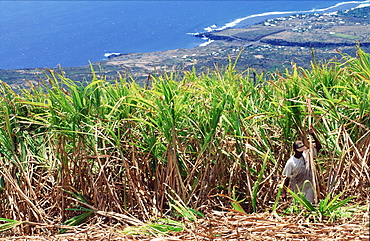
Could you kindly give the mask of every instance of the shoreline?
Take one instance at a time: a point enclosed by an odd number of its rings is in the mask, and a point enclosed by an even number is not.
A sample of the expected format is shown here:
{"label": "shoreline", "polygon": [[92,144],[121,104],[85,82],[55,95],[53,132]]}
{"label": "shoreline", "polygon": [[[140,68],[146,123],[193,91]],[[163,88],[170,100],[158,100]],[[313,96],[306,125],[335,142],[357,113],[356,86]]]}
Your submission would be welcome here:
{"label": "shoreline", "polygon": [[[325,13],[328,11],[333,12],[353,9],[359,7],[359,6],[363,7],[370,6],[370,0],[365,1],[357,1],[341,2],[334,5],[330,7],[320,9],[302,10],[295,11],[273,12],[268,12],[250,15],[245,17],[239,18],[231,22],[227,23],[223,26],[219,28],[210,26],[205,28],[206,31],[209,32],[222,30],[233,27],[237,28],[241,28],[245,27],[250,26],[261,21],[257,21],[252,21],[252,23],[242,23],[247,20],[251,20],[255,18],[263,18],[262,20],[266,20],[266,16],[271,16],[271,19],[276,19],[274,18],[282,17],[281,15],[287,16],[294,14],[303,14],[308,13],[306,14],[317,13]],[[355,4],[358,7],[352,7],[348,8],[348,7],[343,8],[342,4],[343,5]],[[334,8],[336,10],[332,11]],[[337,9],[336,8],[341,8]]]}
{"label": "shoreline", "polygon": [[[138,51],[127,49],[108,48],[97,53],[92,52],[93,55],[89,54],[86,59],[85,55],[76,52],[76,59],[80,60],[79,56],[82,56],[86,60],[81,63],[83,64],[68,64],[64,65],[62,59],[55,58],[54,60],[48,64],[37,64],[33,62],[29,62],[29,65],[20,65],[16,68],[12,68],[11,66],[4,65],[4,70],[18,69],[39,68],[52,68],[56,67],[59,62],[64,66],[72,67],[81,66],[89,63],[89,60],[93,61],[91,62],[104,61],[108,59],[104,57],[104,54],[109,53],[113,53],[118,52],[123,54],[128,52],[128,54],[141,52],[143,53],[169,50],[175,48],[169,47],[161,50],[147,51]],[[240,27],[244,25],[248,25],[249,26],[259,22],[265,20],[270,17],[276,17],[270,14],[274,12],[261,13],[254,14],[239,18],[240,14],[238,11],[236,20],[225,23],[228,24],[236,22],[234,21],[239,21],[239,19],[244,19],[244,21],[240,21],[237,27]],[[185,31],[180,39],[185,39],[188,43],[192,43],[191,46],[184,47],[184,45],[176,48],[186,48],[190,49],[199,46],[205,46],[208,44],[208,40],[200,40],[194,41],[186,35]],[[333,5],[327,8],[317,9],[316,11],[322,10],[333,9],[333,7],[339,5],[342,7],[351,6],[347,3],[370,3],[370,1],[358,1],[344,2],[336,3],[336,1],[333,3],[327,3]],[[208,22],[207,25],[202,24],[198,29],[203,29],[204,26],[208,26]],[[284,13],[299,12],[305,12],[303,11],[288,11]],[[44,58],[42,54],[39,56],[35,56],[39,59]],[[210,26],[216,29],[220,27],[214,26]],[[294,7],[289,7],[289,9],[294,9]],[[218,25],[222,28],[222,24]],[[302,7],[297,8],[302,10]],[[313,9],[309,10],[304,11],[312,11]],[[166,37],[164,34],[163,36],[165,39]],[[25,55],[31,55],[29,53]],[[276,13],[282,13],[280,12],[275,12]],[[312,5],[309,6],[312,7]]]}
{"label": "shoreline", "polygon": [[[231,22],[227,23],[223,26],[218,28],[216,24],[204,28],[205,32],[186,33],[195,37],[198,37],[204,33],[210,33],[224,30],[230,28],[244,28],[255,25],[263,21],[267,21],[266,17],[269,16],[271,17],[267,19],[276,19],[280,17],[287,17],[291,15],[302,14],[316,14],[332,13],[334,12],[348,10],[370,6],[370,0],[363,1],[353,1],[341,2],[334,5],[326,8],[306,10],[291,11],[277,12],[268,12],[256,14],[249,15],[245,17],[239,18]],[[214,42],[215,40],[205,37],[201,38],[206,41],[196,47],[204,47]],[[114,54],[101,61],[107,61],[113,58],[121,56],[136,53],[112,53]],[[349,7],[344,5],[356,5],[356,7]],[[111,53],[105,53],[104,56],[106,56]],[[152,52],[158,52],[157,50]]]}

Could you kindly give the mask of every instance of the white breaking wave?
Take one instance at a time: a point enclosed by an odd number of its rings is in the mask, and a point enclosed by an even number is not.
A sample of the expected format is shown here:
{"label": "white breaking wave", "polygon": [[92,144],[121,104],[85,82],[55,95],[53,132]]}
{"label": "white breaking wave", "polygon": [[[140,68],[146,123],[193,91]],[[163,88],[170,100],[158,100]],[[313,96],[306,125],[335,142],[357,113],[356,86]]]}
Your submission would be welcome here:
{"label": "white breaking wave", "polygon": [[103,55],[107,58],[111,56],[117,56],[121,54],[122,53],[106,53]]}
{"label": "white breaking wave", "polygon": [[361,4],[355,8],[359,8],[370,7],[370,3],[363,3],[365,4]]}
{"label": "white breaking wave", "polygon": [[208,39],[208,41],[201,44],[198,46],[202,47],[206,46],[211,43],[215,41],[213,40]]}

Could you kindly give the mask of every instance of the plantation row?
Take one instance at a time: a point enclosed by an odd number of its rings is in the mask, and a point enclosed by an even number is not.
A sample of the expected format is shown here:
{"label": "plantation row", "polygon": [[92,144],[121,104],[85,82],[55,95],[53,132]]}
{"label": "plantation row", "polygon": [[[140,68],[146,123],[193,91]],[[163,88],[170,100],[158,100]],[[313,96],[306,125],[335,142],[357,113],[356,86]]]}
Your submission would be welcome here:
{"label": "plantation row", "polygon": [[[292,151],[291,145],[294,140],[305,138],[310,122],[314,126],[325,150],[315,159],[320,187],[320,198],[344,192],[343,197],[353,197],[359,203],[369,200],[370,128],[370,55],[359,49],[355,58],[344,55],[341,61],[321,64],[313,63],[310,69],[299,68],[293,63],[292,68],[284,73],[260,74],[251,69],[241,73],[235,70],[236,61],[223,68],[201,72],[169,73],[153,77],[150,88],[139,87],[132,79],[121,77],[112,83],[98,77],[92,69],[92,79],[88,82],[75,82],[54,71],[45,72],[45,81],[26,89],[13,90],[3,82],[0,87],[1,105],[0,126],[0,213],[2,218],[47,223],[62,223],[79,214],[79,222],[98,211],[103,211],[131,215],[143,221],[173,210],[173,204],[180,202],[192,209],[204,211],[208,208],[231,207],[229,197],[235,200],[244,200],[239,204],[246,212],[259,212],[278,208],[285,203],[280,198],[280,186],[283,178],[281,172]],[[72,225],[79,223],[67,222]]]}

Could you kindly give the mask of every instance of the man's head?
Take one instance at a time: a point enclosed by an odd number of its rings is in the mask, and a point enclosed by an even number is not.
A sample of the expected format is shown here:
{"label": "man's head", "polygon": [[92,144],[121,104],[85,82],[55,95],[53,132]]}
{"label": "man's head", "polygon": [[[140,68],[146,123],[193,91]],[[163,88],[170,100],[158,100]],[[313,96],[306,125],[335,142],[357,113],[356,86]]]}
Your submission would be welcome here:
{"label": "man's head", "polygon": [[303,151],[308,149],[304,144],[302,141],[298,140],[299,141],[295,141],[293,144],[293,147],[294,151],[299,152],[303,152]]}

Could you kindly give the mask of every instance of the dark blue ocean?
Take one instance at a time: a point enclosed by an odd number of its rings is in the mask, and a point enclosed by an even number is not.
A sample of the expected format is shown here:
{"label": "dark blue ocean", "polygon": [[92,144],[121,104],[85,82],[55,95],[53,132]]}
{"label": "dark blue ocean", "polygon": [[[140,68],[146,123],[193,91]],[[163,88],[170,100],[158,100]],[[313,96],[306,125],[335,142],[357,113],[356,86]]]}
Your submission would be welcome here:
{"label": "dark blue ocean", "polygon": [[334,11],[352,8],[369,1],[342,3],[343,1],[201,1],[4,1],[0,0],[0,69],[5,69],[55,67],[59,64],[63,67],[86,65],[89,61],[93,62],[103,60],[106,53],[154,52],[179,48],[192,48],[201,45],[205,40],[194,37],[188,33],[193,33],[230,26],[245,26],[277,16],[281,12],[287,15],[291,12],[316,10],[320,12],[325,11]]}

